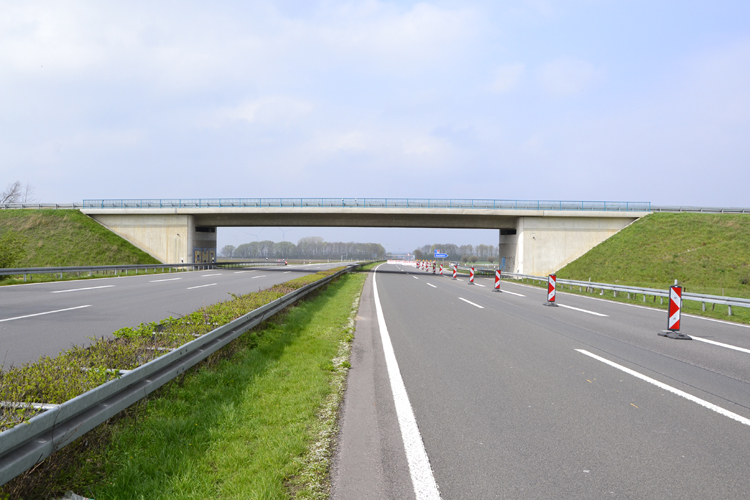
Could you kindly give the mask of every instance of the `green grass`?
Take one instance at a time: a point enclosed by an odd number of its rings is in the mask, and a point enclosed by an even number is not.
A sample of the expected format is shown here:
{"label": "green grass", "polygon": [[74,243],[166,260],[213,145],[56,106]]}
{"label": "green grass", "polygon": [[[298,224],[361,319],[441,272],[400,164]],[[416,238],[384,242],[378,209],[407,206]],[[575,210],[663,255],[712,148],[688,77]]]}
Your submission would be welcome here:
{"label": "green grass", "polygon": [[[125,425],[115,434],[114,443],[107,455],[107,483],[94,487],[89,495],[97,499],[203,499],[208,498],[285,499],[291,496],[325,498],[325,487],[315,487],[299,478],[312,476],[303,472],[322,457],[309,457],[309,451],[321,434],[320,412],[332,392],[341,391],[341,386],[332,383],[337,373],[345,373],[343,364],[349,357],[341,352],[352,327],[353,305],[361,292],[365,273],[345,275],[312,300],[303,303],[259,330],[238,339],[238,348],[231,358],[223,360],[213,368],[197,370],[163,391],[159,398],[149,401],[145,417]],[[335,414],[328,411],[329,437]],[[312,473],[316,481],[325,480],[326,474]]]}
{"label": "green grass", "polygon": [[0,235],[11,229],[26,238],[25,256],[17,265],[23,267],[69,266],[89,266],[123,264],[155,264],[159,261],[110,231],[77,210],[0,210]]}
{"label": "green grass", "polygon": [[742,297],[750,297],[750,215],[688,214],[655,213],[639,220],[594,248],[583,256],[559,270],[557,274],[559,278],[618,284],[665,289],[677,280],[689,292]]}

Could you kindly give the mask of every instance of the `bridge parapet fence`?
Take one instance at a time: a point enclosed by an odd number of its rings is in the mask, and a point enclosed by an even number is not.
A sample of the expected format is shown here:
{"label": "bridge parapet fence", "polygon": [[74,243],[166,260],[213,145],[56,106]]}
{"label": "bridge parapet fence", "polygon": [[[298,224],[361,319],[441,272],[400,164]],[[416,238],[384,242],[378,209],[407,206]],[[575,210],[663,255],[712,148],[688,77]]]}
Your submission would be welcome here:
{"label": "bridge parapet fence", "polygon": [[472,199],[421,199],[399,198],[230,198],[219,198],[215,199],[130,199],[110,200],[98,199],[84,200],[81,209],[143,209],[166,208],[244,208],[248,207],[269,208],[303,208],[307,207],[352,208],[373,208],[482,209],[571,211],[652,211],[651,202],[589,201]]}

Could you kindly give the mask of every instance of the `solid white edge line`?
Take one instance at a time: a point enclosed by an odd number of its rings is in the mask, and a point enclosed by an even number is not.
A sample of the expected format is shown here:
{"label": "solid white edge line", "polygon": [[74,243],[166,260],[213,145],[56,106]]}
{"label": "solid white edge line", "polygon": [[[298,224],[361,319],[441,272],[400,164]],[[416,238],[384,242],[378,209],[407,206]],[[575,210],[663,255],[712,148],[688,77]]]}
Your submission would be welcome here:
{"label": "solid white edge line", "polygon": [[61,312],[91,307],[91,305],[82,305],[84,306],[79,306],[63,309],[44,312],[21,316],[3,319],[0,319],[0,322],[4,322],[33,317],[44,315]]}
{"label": "solid white edge line", "polygon": [[211,283],[213,284],[208,284],[191,287],[186,288],[189,289],[187,290],[193,289],[205,287],[213,286],[217,284],[218,283]]}
{"label": "solid white edge line", "polygon": [[180,280],[183,278],[172,278],[168,279],[154,280],[150,281],[151,283],[162,282],[178,280]]}
{"label": "solid white edge line", "polygon": [[388,331],[379,297],[376,278],[379,265],[375,269],[373,275],[373,290],[379,329],[398,420],[416,499],[421,500],[440,500],[440,495],[416,421],[400,371]]}
{"label": "solid white edge line", "polygon": [[247,270],[245,271],[239,271],[233,272],[236,274],[246,273],[257,272],[254,270]]}
{"label": "solid white edge line", "polygon": [[459,299],[478,308],[484,308],[483,306],[479,305],[461,297],[458,297]]}
{"label": "solid white edge line", "polygon": [[744,417],[692,395],[651,378],[647,376],[582,349],[575,349],[576,351],[613,367],[665,390],[689,400],[727,417],[746,425],[750,426],[750,419]]}
{"label": "solid white edge line", "polygon": [[602,317],[608,317],[608,315],[591,311],[563,304],[556,304],[560,307],[561,307],[586,313]]}
{"label": "solid white edge line", "polygon": [[747,349],[718,342],[702,338],[693,335],[690,337],[694,340],[697,340],[703,342],[715,345],[734,350],[750,354],[750,349]]}
{"label": "solid white edge line", "polygon": [[103,286],[89,287],[73,289],[63,290],[53,291],[49,293],[63,293],[80,291],[98,289],[106,288],[115,287],[115,285],[105,285]]}
{"label": "solid white edge line", "polygon": [[219,276],[223,275],[220,273],[216,273],[218,274],[211,274],[205,275],[201,275],[201,277],[208,277],[215,276]]}
{"label": "solid white edge line", "polygon": [[521,297],[526,297],[525,295],[514,292],[511,292],[507,290],[502,290],[503,293],[507,293],[513,295],[514,295]]}

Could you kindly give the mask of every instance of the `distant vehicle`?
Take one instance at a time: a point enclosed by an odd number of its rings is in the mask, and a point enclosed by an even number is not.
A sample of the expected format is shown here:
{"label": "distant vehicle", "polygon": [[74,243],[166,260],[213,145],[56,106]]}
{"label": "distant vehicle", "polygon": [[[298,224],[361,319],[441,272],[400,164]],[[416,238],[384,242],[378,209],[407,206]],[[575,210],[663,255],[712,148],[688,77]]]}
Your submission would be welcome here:
{"label": "distant vehicle", "polygon": [[457,262],[451,262],[450,265],[450,267],[454,267],[459,265],[459,263]]}
{"label": "distant vehicle", "polygon": [[283,263],[284,266],[288,265],[287,261],[283,259],[278,259],[278,261],[276,262]]}

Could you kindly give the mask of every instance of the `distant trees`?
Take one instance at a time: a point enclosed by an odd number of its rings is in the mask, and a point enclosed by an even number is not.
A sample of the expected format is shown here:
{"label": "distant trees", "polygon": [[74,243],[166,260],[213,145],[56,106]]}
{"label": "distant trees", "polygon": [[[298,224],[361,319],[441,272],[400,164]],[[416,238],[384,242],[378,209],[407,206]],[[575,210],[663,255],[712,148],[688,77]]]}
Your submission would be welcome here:
{"label": "distant trees", "polygon": [[232,245],[225,245],[221,250],[220,255],[228,258],[233,256],[233,251],[234,253],[235,247]]}
{"label": "distant trees", "polygon": [[[286,241],[282,242],[275,242],[268,240],[245,243],[233,248],[231,257],[238,258],[258,258],[281,259],[301,258],[320,259],[338,259],[343,258],[362,259],[384,258],[386,253],[384,247],[378,243],[334,242],[326,242],[322,237],[306,237],[299,240],[297,244]],[[222,254],[225,249],[231,245],[222,248]]]}
{"label": "distant trees", "polygon": [[488,245],[480,244],[475,247],[471,245],[439,244],[425,245],[413,251],[416,259],[432,259],[434,254],[435,250],[448,255],[447,260],[451,261],[470,262],[485,261],[494,262],[498,255],[498,247],[493,245]]}
{"label": "distant trees", "polygon": [[5,189],[0,194],[0,204],[15,203],[26,203],[36,201],[32,198],[35,191],[33,186],[27,183],[25,185],[18,181],[9,183]]}

